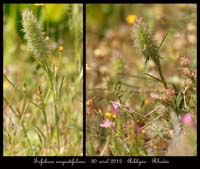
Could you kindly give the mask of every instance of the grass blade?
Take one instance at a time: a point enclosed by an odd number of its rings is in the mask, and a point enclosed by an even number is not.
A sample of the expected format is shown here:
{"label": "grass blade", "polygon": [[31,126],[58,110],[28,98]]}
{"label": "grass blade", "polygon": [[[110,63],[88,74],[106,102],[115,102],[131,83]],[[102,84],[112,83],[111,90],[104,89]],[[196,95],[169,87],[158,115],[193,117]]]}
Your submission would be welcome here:
{"label": "grass blade", "polygon": [[146,75],[152,78],[152,79],[162,83],[162,81],[158,78],[150,74],[146,73],[144,74]]}
{"label": "grass blade", "polygon": [[165,35],[158,48],[158,52],[160,50],[163,44],[166,39],[169,32],[169,30]]}

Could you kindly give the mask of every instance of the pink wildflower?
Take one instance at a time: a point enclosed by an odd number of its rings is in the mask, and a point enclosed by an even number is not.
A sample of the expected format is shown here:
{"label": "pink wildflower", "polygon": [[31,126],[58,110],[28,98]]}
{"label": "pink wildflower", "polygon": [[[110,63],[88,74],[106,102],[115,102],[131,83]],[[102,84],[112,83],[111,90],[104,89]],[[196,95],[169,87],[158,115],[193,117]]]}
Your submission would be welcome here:
{"label": "pink wildflower", "polygon": [[113,110],[113,114],[115,114],[117,116],[119,114],[119,110],[120,102],[115,102],[111,101],[112,106]]}
{"label": "pink wildflower", "polygon": [[142,131],[142,129],[140,125],[136,124],[136,133],[141,133]]}
{"label": "pink wildflower", "polygon": [[103,122],[103,123],[100,124],[100,127],[104,128],[108,128],[112,126],[112,121],[111,121],[107,119],[106,118]]}
{"label": "pink wildflower", "polygon": [[192,128],[195,128],[195,125],[191,115],[191,113],[187,113],[181,116],[181,121],[183,124],[188,126]]}
{"label": "pink wildflower", "polygon": [[189,66],[191,61],[190,62],[190,57],[188,56],[182,56],[184,57],[179,57],[179,61],[180,65],[185,66],[183,67],[188,67]]}

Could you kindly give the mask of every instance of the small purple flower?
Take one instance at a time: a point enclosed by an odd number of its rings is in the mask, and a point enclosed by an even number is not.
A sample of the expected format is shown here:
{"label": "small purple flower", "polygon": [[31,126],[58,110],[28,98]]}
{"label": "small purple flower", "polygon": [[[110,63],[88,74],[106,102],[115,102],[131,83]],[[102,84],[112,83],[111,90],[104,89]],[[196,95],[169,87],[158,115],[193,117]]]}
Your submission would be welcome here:
{"label": "small purple flower", "polygon": [[117,116],[119,113],[120,102],[115,102],[111,101],[112,106],[113,110],[113,114],[115,114]]}
{"label": "small purple flower", "polygon": [[112,126],[112,121],[111,121],[107,119],[106,118],[103,122],[103,123],[100,124],[100,127],[104,128],[108,128]]}
{"label": "small purple flower", "polygon": [[140,125],[136,124],[136,133],[141,133],[142,131],[142,129]]}
{"label": "small purple flower", "polygon": [[195,125],[191,115],[191,113],[187,113],[181,116],[181,121],[183,124],[188,126],[192,128],[195,128]]}

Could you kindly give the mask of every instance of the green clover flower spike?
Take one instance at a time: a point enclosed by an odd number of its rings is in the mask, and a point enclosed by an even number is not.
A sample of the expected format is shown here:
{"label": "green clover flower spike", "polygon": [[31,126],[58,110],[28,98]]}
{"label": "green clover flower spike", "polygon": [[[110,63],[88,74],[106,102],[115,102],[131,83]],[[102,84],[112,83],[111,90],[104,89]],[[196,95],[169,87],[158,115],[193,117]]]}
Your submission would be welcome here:
{"label": "green clover flower spike", "polygon": [[47,57],[48,53],[48,47],[45,40],[44,34],[41,30],[41,29],[38,24],[37,21],[36,17],[33,14],[31,10],[25,9],[22,14],[22,22],[23,30],[25,34],[25,38],[28,42],[28,44],[33,53],[33,55],[37,58]]}
{"label": "green clover flower spike", "polygon": [[145,59],[145,64],[150,60],[148,59],[152,59],[156,66],[160,75],[160,80],[163,84],[165,88],[167,88],[167,84],[162,73],[161,66],[160,62],[159,49],[156,44],[150,31],[149,30],[148,26],[144,23],[143,19],[141,17],[137,19],[132,27],[131,36],[134,42],[134,46],[136,47],[137,51],[143,55]]}

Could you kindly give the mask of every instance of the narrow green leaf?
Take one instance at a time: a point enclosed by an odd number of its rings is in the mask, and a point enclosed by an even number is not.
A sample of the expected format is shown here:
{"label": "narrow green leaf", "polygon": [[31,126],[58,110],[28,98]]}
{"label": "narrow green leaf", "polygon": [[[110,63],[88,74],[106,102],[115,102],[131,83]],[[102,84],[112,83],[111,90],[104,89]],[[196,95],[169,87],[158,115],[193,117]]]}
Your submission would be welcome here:
{"label": "narrow green leaf", "polygon": [[45,140],[46,140],[46,136],[44,134],[36,124],[33,124],[36,129],[40,134],[43,138]]}
{"label": "narrow green leaf", "polygon": [[160,50],[163,44],[166,39],[169,32],[169,30],[165,35],[160,44],[158,48],[158,52]]}
{"label": "narrow green leaf", "polygon": [[181,109],[183,105],[183,97],[181,92],[179,92],[177,97],[176,98],[176,105],[178,109]]}
{"label": "narrow green leaf", "polygon": [[61,82],[59,88],[59,99],[61,96],[62,89],[64,78],[65,80],[65,76],[63,76],[61,80]]}
{"label": "narrow green leaf", "polygon": [[42,137],[41,136],[37,129],[35,129],[36,134],[37,134],[40,141],[41,146],[43,143]]}
{"label": "narrow green leaf", "polygon": [[146,75],[157,81],[162,83],[162,81],[158,78],[150,74],[146,73],[143,73]]}

